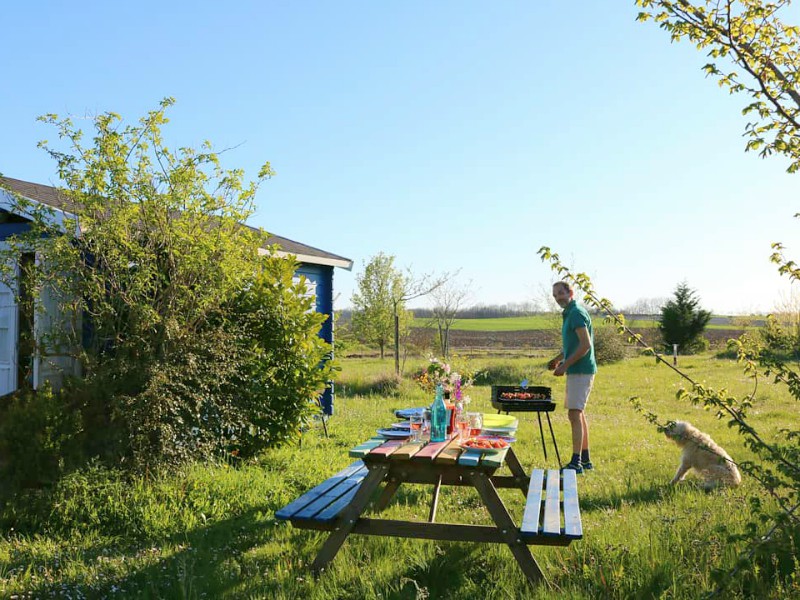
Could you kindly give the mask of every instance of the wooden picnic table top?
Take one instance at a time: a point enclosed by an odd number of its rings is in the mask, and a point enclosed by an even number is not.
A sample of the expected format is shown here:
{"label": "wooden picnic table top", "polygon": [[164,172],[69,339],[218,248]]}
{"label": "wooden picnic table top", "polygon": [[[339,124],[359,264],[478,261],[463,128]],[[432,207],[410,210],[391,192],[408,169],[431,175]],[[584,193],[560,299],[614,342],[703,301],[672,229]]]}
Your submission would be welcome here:
{"label": "wooden picnic table top", "polygon": [[511,448],[511,444],[506,448],[491,452],[482,452],[475,450],[462,448],[459,444],[459,438],[454,435],[442,442],[418,442],[407,440],[390,440],[380,437],[374,437],[351,449],[349,455],[354,458],[361,458],[367,463],[373,463],[403,461],[411,461],[415,463],[430,463],[438,465],[456,465],[490,471],[496,470],[504,464],[507,455]]}

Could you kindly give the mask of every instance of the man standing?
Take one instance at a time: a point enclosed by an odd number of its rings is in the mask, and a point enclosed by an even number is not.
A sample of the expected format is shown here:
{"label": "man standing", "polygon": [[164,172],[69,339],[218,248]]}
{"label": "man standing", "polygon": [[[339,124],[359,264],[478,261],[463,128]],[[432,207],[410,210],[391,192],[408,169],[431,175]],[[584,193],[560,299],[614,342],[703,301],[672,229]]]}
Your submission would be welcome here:
{"label": "man standing", "polygon": [[563,310],[562,339],[562,352],[548,363],[548,368],[554,371],[554,376],[562,376],[566,374],[566,395],[565,402],[571,427],[573,452],[571,460],[563,469],[571,469],[579,473],[593,468],[589,453],[588,426],[585,415],[585,407],[592,388],[595,374],[597,370],[593,344],[593,330],[590,316],[584,307],[577,304],[574,298],[574,291],[568,282],[560,281],[553,284],[553,298]]}

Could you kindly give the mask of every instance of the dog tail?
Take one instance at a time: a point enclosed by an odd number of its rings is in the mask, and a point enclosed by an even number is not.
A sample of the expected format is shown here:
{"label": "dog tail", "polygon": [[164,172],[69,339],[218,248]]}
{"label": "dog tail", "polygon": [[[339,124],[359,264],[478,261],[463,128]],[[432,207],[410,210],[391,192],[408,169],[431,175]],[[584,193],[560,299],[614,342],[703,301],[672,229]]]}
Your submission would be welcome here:
{"label": "dog tail", "polygon": [[741,475],[736,465],[732,462],[727,462],[731,478],[732,484],[735,486],[739,486],[742,480]]}

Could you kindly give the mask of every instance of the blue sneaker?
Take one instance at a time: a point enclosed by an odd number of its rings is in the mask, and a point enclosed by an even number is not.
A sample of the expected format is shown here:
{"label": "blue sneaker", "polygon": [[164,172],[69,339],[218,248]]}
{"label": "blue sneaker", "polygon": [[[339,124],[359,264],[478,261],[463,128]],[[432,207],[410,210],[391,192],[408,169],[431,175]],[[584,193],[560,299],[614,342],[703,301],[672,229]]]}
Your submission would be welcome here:
{"label": "blue sneaker", "polygon": [[581,465],[582,465],[583,470],[591,470],[594,468],[592,462],[590,461],[582,461]]}
{"label": "blue sneaker", "polygon": [[561,470],[574,470],[577,474],[581,474],[585,471],[582,464],[580,461],[574,462],[576,461],[570,461],[569,463],[561,468]]}

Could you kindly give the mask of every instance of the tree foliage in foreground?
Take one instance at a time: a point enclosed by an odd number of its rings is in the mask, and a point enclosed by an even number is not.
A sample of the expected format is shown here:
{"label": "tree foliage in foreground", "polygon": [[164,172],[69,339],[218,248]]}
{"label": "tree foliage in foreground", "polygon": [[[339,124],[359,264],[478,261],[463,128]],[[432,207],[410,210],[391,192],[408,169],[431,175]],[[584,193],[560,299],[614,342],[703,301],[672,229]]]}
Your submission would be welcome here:
{"label": "tree foliage in foreground", "polygon": [[[163,143],[162,132],[171,98],[134,125],[124,125],[118,115],[109,113],[94,117],[94,132],[88,143],[70,119],[47,114],[42,120],[56,128],[60,142],[58,149],[45,142],[40,144],[56,161],[67,218],[47,207],[15,196],[16,211],[31,217],[31,231],[9,238],[0,255],[2,282],[17,289],[16,263],[34,300],[38,326],[33,342],[34,354],[53,370],[78,362],[83,377],[68,378],[56,398],[64,415],[79,415],[69,433],[40,443],[83,457],[98,455],[112,462],[144,467],[224,454],[247,455],[294,436],[301,420],[309,415],[309,402],[323,389],[331,366],[319,367],[330,348],[316,335],[325,316],[315,314],[302,292],[304,282],[292,279],[297,264],[262,249],[266,234],[242,225],[251,213],[258,184],[273,174],[268,163],[261,168],[256,182],[244,184],[242,170],[225,170],[209,144],[172,151]],[[5,420],[0,431],[0,458],[22,451],[7,435],[16,425]],[[11,412],[36,403],[36,393],[26,389],[9,400]],[[39,260],[17,263],[20,254],[35,252]]]}
{"label": "tree foliage in foreground", "polygon": [[[766,2],[762,0],[706,0],[702,2],[683,0],[634,0],[641,9],[639,21],[653,20],[670,35],[672,41],[687,40],[710,57],[703,70],[731,92],[750,97],[741,111],[748,119],[745,129],[746,151],[757,151],[761,157],[779,154],[789,159],[788,172],[795,173],[800,166],[800,26],[785,24],[780,15],[790,4],[789,0]],[[751,572],[758,567],[752,559],[759,556],[758,565],[775,570],[777,576],[797,570],[796,546],[800,533],[800,434],[796,419],[784,429],[777,440],[763,440],[747,411],[756,392],[746,399],[731,398],[726,390],[712,390],[680,373],[692,386],[679,396],[718,410],[718,416],[729,418],[729,424],[738,428],[747,446],[755,452],[760,462],[740,464],[746,473],[754,477],[772,498],[777,508],[768,507],[759,496],[751,498],[752,521],[741,537],[749,541],[733,574]],[[800,373],[778,353],[758,340],[746,335],[733,343],[748,375],[755,381],[765,378],[786,386],[794,398],[800,400]],[[795,262],[784,257],[784,246],[776,241],[771,259],[781,273],[793,281],[800,279],[800,271]],[[720,573],[719,584],[713,593],[720,594],[728,580]]]}
{"label": "tree foliage in foreground", "polygon": [[636,0],[636,5],[643,8],[638,17],[640,21],[652,20],[669,33],[672,41],[688,40],[711,59],[703,68],[707,75],[716,78],[720,86],[728,88],[730,93],[743,93],[751,99],[741,111],[749,120],[745,127],[746,151],[758,151],[762,158],[777,153],[790,159],[788,170],[791,174],[800,168],[800,86],[800,26],[785,24],[780,17],[780,12],[790,5],[790,0],[767,2],[760,0],[707,0],[703,2],[689,2],[685,0]]}

